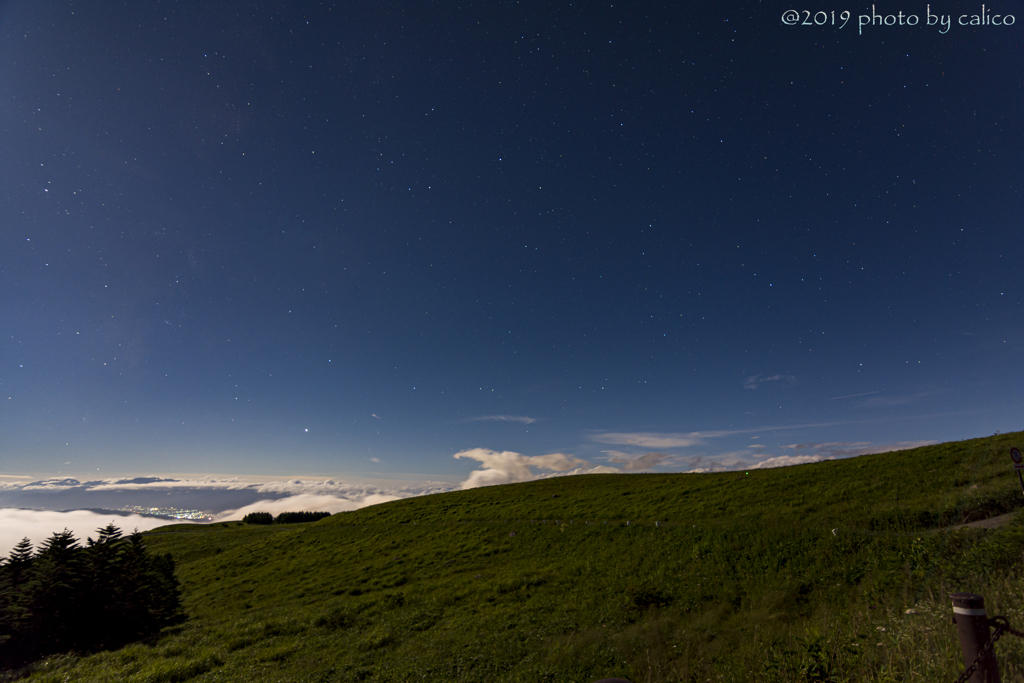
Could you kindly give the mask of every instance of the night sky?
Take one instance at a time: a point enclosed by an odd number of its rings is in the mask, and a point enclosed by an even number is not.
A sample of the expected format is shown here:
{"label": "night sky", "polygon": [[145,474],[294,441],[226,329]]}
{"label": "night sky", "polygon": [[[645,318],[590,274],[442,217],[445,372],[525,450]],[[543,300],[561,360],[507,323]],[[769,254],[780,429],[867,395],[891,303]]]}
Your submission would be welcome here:
{"label": "night sky", "polygon": [[353,2],[336,3],[15,1],[0,8],[0,471],[6,478],[201,473],[404,481],[495,482],[604,466],[626,471],[685,471],[811,460],[1022,429],[1024,401],[1024,196],[1023,10],[1013,2],[985,2],[987,16],[1018,10],[1016,24],[966,26],[982,3],[931,2],[930,11],[952,21],[927,27],[926,2],[875,4],[879,15],[919,13],[917,25],[857,26],[871,5],[807,6],[835,13],[835,25],[785,25],[781,3]]}

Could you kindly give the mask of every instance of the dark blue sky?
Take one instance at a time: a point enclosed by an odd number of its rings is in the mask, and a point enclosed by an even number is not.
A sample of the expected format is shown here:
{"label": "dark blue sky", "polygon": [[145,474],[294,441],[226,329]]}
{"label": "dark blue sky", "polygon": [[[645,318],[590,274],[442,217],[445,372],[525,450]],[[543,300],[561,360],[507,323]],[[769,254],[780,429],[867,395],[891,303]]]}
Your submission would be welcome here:
{"label": "dark blue sky", "polygon": [[[960,26],[981,4],[931,3],[931,12],[952,17],[952,26],[858,26],[859,5],[846,27],[820,26],[783,25],[784,3],[346,3],[95,3],[14,1],[0,9],[0,468],[9,475],[186,472],[462,479],[473,464],[451,456],[472,447],[535,456],[560,452],[597,465],[675,469],[745,466],[772,457],[847,455],[890,445],[972,437],[1021,428],[1024,312],[1022,290],[1024,144],[1020,22],[1010,26]],[[1012,3],[985,3],[990,15],[1014,10]],[[876,11],[924,11],[914,3]]]}

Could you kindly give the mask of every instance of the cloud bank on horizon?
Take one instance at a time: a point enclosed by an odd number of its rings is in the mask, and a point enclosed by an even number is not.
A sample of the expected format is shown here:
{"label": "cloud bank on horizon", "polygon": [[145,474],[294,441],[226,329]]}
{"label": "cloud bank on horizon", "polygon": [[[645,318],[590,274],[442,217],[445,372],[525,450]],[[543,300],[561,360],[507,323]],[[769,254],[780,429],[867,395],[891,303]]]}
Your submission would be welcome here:
{"label": "cloud bank on horizon", "polygon": [[249,512],[327,511],[332,514],[408,497],[450,490],[452,486],[439,482],[424,482],[418,486],[387,488],[350,485],[333,479],[254,482],[238,478],[202,478],[134,477],[80,481],[71,477],[28,481],[0,481],[0,556],[6,556],[18,541],[27,536],[36,547],[54,533],[67,528],[81,541],[112,521],[125,532],[144,531],[169,524],[189,522],[161,517],[126,513],[118,509],[132,506],[154,508],[203,511],[211,515],[216,522],[239,520]]}
{"label": "cloud bank on horizon", "polygon": [[[112,511],[129,506],[200,510],[211,514],[216,522],[238,520],[250,512],[323,511],[337,513],[409,497],[449,491],[456,488],[445,482],[425,481],[416,486],[384,487],[348,484],[334,479],[256,482],[240,477],[171,478],[161,477],[108,478],[85,481],[67,477],[27,481],[13,474],[0,478],[0,556],[6,555],[26,535],[37,545],[54,533],[67,527],[81,539],[111,521],[126,531],[147,530],[173,522],[163,518],[95,511],[101,509]],[[715,437],[728,436],[734,432],[672,433],[626,433],[604,432],[590,437],[593,442],[620,445],[620,450],[601,451],[606,464],[596,464],[580,457],[560,452],[536,455],[474,447],[454,454],[454,459],[476,461],[477,467],[456,487],[462,489],[581,474],[651,472],[705,473],[792,466],[866,454],[909,449],[936,443],[932,441],[910,441],[881,444],[866,442],[797,443],[782,446],[783,454],[766,453],[762,444],[751,444],[751,450],[709,454],[687,452]]]}
{"label": "cloud bank on horizon", "polygon": [[[590,435],[593,442],[634,448],[634,450],[608,450],[602,451],[608,462],[619,466],[621,472],[650,471],[696,473],[754,469],[790,466],[861,455],[905,450],[935,444],[935,440],[905,441],[877,444],[870,442],[808,442],[775,446],[784,452],[776,455],[765,452],[766,445],[759,443],[750,444],[747,449],[721,452],[694,452],[696,448],[707,447],[712,440],[747,433],[764,433],[767,429],[679,433],[633,432],[601,432]],[[795,427],[771,429],[777,431]]]}
{"label": "cloud bank on horizon", "polygon": [[498,451],[482,448],[469,449],[455,453],[454,458],[474,460],[481,464],[460,485],[461,489],[519,482],[551,477],[599,473],[625,473],[647,471],[695,473],[771,468],[805,464],[872,453],[904,450],[937,443],[933,441],[909,441],[878,445],[867,442],[843,442],[790,444],[780,447],[795,454],[772,455],[762,451],[763,445],[755,444],[756,452],[728,452],[711,455],[667,451],[686,449],[702,445],[709,440],[738,433],[729,431],[712,432],[670,433],[639,432],[635,433],[605,432],[593,435],[590,439],[594,442],[660,450],[602,450],[608,465],[598,465],[577,456],[561,453],[531,456],[511,451]]}
{"label": "cloud bank on horizon", "polygon": [[401,498],[449,490],[451,486],[443,482],[425,481],[418,485],[392,488],[350,484],[332,479],[314,480],[291,479],[278,481],[256,482],[239,477],[220,478],[214,477],[193,478],[136,477],[132,478],[112,478],[83,481],[72,478],[55,478],[32,481],[0,481],[0,506],[8,508],[40,508],[48,510],[93,509],[116,510],[131,506],[195,510],[208,513],[218,520],[240,519],[246,512],[256,509],[272,512],[311,510],[341,512]]}

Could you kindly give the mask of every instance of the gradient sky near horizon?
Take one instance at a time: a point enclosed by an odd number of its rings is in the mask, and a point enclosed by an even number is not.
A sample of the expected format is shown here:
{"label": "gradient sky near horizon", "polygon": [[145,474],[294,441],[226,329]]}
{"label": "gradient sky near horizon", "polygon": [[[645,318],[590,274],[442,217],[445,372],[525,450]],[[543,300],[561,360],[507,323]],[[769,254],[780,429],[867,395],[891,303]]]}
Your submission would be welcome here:
{"label": "gradient sky near horizon", "polygon": [[[836,14],[836,25],[785,25],[783,3],[356,2],[344,3],[161,2],[119,4],[12,0],[0,14],[0,475],[104,477],[135,473],[321,474],[354,479],[464,481],[477,466],[553,473],[580,464],[660,471],[751,466],[772,458],[826,457],[1017,430],[1024,426],[1024,273],[1023,9],[1011,2],[985,2],[988,17],[1018,11],[1014,25],[966,25],[981,3],[875,3],[879,15],[920,14],[918,25],[858,25],[871,5],[814,6]],[[925,6],[952,24],[927,26]]]}

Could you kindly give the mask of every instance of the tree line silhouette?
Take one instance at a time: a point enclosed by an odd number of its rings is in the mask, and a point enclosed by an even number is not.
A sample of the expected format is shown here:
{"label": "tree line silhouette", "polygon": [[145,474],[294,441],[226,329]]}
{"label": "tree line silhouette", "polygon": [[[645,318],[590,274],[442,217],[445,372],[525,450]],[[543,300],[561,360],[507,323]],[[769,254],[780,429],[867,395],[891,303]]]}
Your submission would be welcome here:
{"label": "tree line silhouette", "polygon": [[328,512],[283,512],[274,517],[270,513],[264,512],[253,512],[244,516],[242,521],[247,524],[259,524],[268,525],[274,523],[280,524],[314,522],[332,515]]}
{"label": "tree line silhouette", "polygon": [[119,646],[157,632],[164,626],[181,620],[180,591],[172,556],[147,553],[141,534],[137,531],[124,538],[120,529],[111,523],[98,531],[97,539],[88,538],[84,548],[69,530],[52,534],[35,552],[28,538],[22,539],[7,558],[0,558],[0,667],[7,669],[18,667],[50,654],[71,651],[91,651]]}

